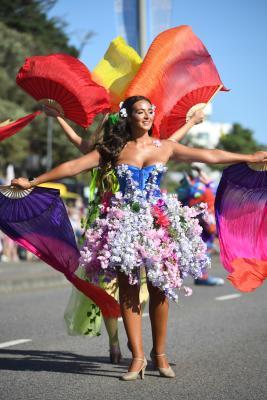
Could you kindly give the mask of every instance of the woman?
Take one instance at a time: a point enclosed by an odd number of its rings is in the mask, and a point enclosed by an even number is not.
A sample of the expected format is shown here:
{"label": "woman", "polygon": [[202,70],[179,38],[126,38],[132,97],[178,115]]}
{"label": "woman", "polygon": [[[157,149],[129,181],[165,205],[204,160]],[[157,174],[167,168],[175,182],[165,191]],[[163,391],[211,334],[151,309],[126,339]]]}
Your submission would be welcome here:
{"label": "woman", "polygon": [[[188,274],[196,277],[207,264],[204,245],[200,238],[201,232],[194,217],[201,211],[183,209],[175,198],[162,195],[159,189],[160,180],[165,168],[165,164],[171,159],[181,162],[192,162],[197,161],[211,164],[220,163],[262,162],[267,160],[267,152],[260,151],[252,155],[237,154],[218,150],[207,150],[190,148],[168,140],[155,140],[151,137],[155,109],[149,100],[142,96],[133,96],[123,102],[120,112],[121,118],[114,126],[110,121],[105,122],[103,142],[96,145],[95,149],[81,158],[64,163],[30,181],[25,178],[14,179],[11,185],[17,185],[25,189],[33,187],[44,182],[76,175],[83,171],[105,166],[109,163],[114,168],[120,184],[120,193],[112,197],[109,205],[103,208],[101,216],[87,232],[87,239],[81,253],[81,262],[95,281],[100,274],[111,279],[117,272],[119,283],[119,293],[122,317],[133,357],[127,373],[122,376],[122,380],[135,380],[139,374],[143,378],[147,362],[144,355],[142,344],[142,325],[141,308],[139,300],[139,280],[141,266],[145,264],[148,288],[150,297],[149,310],[153,339],[152,360],[162,376],[171,377],[176,376],[168,363],[165,353],[168,313],[168,298],[176,299],[175,288],[182,288],[182,278]],[[158,262],[159,259],[165,261],[161,266]],[[190,265],[185,262],[191,260]]]}
{"label": "woman", "polygon": [[[71,295],[65,311],[64,317],[69,335],[79,335],[96,336],[100,335],[101,325],[101,313],[97,306],[87,297],[73,287]],[[79,136],[65,120],[61,114],[56,110],[47,106],[43,106],[42,109],[49,117],[54,117],[64,132],[69,141],[81,152],[85,154],[93,150],[95,144],[102,134],[103,125],[107,118],[107,115],[100,122],[96,130],[94,131],[89,140],[85,140]],[[109,339],[109,344],[110,362],[113,364],[119,364],[122,356],[121,354],[118,333],[118,322],[116,318],[103,318]],[[193,114],[191,119],[180,129],[175,132],[176,141],[181,140],[191,127],[202,122],[204,115],[202,111],[198,111]],[[143,310],[148,300],[148,293],[145,281],[145,274],[142,278],[140,293],[140,300]],[[111,295],[118,299],[118,290],[117,279],[108,284],[104,283],[101,286]],[[98,205],[98,198],[94,198],[89,204],[89,209],[93,208]],[[78,276],[85,278],[85,272],[80,268]],[[101,182],[97,181],[95,186],[98,192]]]}

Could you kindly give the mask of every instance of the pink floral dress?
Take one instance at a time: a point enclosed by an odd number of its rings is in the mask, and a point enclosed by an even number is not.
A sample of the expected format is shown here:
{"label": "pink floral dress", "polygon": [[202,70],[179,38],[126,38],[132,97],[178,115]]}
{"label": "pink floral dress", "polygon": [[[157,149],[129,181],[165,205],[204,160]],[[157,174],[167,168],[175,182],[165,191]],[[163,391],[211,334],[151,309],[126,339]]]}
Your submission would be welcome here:
{"label": "pink floral dress", "polygon": [[84,267],[91,281],[97,283],[104,280],[108,281],[114,278],[119,270],[128,276],[130,284],[135,285],[140,283],[140,268],[145,268],[148,281],[154,286],[160,288],[168,298],[178,301],[178,290],[183,289],[186,295],[191,294],[191,290],[183,285],[183,278],[189,275],[195,278],[200,277],[203,269],[207,268],[210,261],[206,254],[206,246],[201,237],[202,230],[196,217],[205,211],[205,207],[201,205],[197,207],[183,207],[174,194],[163,194],[160,189],[160,183],[163,175],[167,168],[161,164],[149,165],[143,168],[121,163],[115,169],[120,186],[120,191],[110,197],[108,202],[106,198],[100,206],[100,215],[86,232],[86,239],[81,250],[80,265]]}

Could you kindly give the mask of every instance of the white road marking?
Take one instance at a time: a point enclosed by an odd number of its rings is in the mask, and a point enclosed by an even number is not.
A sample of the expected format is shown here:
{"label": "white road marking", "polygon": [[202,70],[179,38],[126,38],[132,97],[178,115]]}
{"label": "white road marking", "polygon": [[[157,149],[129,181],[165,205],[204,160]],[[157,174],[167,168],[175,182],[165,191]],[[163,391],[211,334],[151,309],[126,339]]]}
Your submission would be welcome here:
{"label": "white road marking", "polygon": [[15,340],[7,342],[0,343],[0,349],[3,348],[9,347],[24,343],[30,342],[33,340],[31,339],[18,339],[20,340]]}
{"label": "white road marking", "polygon": [[241,297],[241,294],[239,294],[235,293],[237,294],[232,294],[221,296],[215,298],[215,300],[221,301],[235,299]]}
{"label": "white road marking", "polygon": [[[143,312],[142,317],[147,317],[150,315],[148,313],[144,313]],[[118,321],[122,321],[122,317],[120,317],[119,316]]]}

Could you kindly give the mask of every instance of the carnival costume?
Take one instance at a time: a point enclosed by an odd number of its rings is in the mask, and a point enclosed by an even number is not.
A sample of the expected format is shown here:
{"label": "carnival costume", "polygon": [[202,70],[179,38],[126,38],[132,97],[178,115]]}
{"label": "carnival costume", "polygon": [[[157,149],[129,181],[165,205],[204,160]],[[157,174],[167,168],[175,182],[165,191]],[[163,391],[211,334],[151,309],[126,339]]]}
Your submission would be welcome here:
{"label": "carnival costume", "polygon": [[[91,281],[97,285],[101,279],[112,280],[119,270],[128,276],[130,285],[140,284],[140,271],[144,266],[148,280],[154,286],[160,288],[168,298],[175,300],[178,298],[176,290],[183,288],[183,278],[188,275],[195,277],[200,276],[202,270],[209,263],[206,253],[206,247],[200,237],[201,229],[195,216],[204,212],[203,208],[195,208],[183,207],[175,195],[162,194],[159,185],[166,167],[160,164],[152,165],[141,168],[125,164],[117,165],[115,169],[120,185],[120,191],[111,196],[109,203],[101,206],[100,215],[86,232],[86,240],[81,250],[80,265],[84,267]],[[190,289],[184,288],[186,294],[190,294]]]}
{"label": "carnival costume", "polygon": [[[26,192],[16,188],[17,198],[12,188],[1,188],[0,193],[0,227],[6,234],[55,268],[64,273],[67,278],[97,304],[105,317],[117,317],[119,313],[118,303],[102,289],[97,286],[102,281],[111,281],[119,269],[127,275],[131,284],[139,283],[141,269],[145,267],[148,280],[155,286],[160,288],[169,298],[177,300],[177,290],[183,288],[183,279],[187,274],[197,277],[208,262],[205,252],[205,246],[200,238],[201,229],[196,218],[203,210],[198,208],[182,207],[175,196],[162,194],[159,188],[160,182],[166,167],[162,165],[153,165],[140,168],[130,165],[118,165],[115,170],[120,186],[120,191],[112,195],[109,204],[100,206],[100,214],[86,231],[86,240],[80,256],[66,215],[62,210],[58,192],[38,187]],[[83,63],[73,57],[61,54],[29,57],[17,75],[17,83],[40,103],[54,107],[64,116],[84,127],[88,127],[99,113],[106,114],[119,109],[119,103],[126,97],[143,94],[158,108],[154,119],[153,136],[157,138],[167,138],[183,125],[197,108],[202,108],[217,91],[225,89],[210,55],[204,45],[186,25],[162,32],[153,42],[143,62],[135,52],[120,39],[113,41],[108,52],[92,75]],[[37,111],[12,123],[8,121],[0,125],[0,141],[18,132],[41,112]],[[92,283],[80,279],[77,275],[79,261]],[[69,257],[62,257],[62,247],[72,254],[72,265]],[[68,238],[63,232],[68,225]],[[56,254],[55,246],[61,250]]]}

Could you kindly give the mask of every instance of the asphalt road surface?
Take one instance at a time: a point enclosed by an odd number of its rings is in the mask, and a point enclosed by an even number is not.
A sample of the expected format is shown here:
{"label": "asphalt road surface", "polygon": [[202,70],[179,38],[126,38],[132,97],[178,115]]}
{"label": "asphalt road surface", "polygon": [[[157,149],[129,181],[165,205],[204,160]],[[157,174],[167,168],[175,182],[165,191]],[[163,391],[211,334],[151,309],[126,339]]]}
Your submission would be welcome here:
{"label": "asphalt road surface", "polygon": [[[262,400],[267,398],[267,336],[266,331],[267,285],[250,294],[240,294],[227,282],[223,287],[205,287],[193,286],[194,294],[189,298],[180,297],[179,305],[171,304],[170,312],[167,353],[176,373],[176,379],[162,378],[148,366],[144,381],[123,382],[118,379],[126,371],[130,358],[122,322],[120,322],[120,333],[121,345],[124,358],[122,364],[115,366],[109,364],[107,336],[104,329],[101,336],[95,338],[71,337],[67,335],[63,320],[63,314],[70,292],[70,287],[65,284],[55,288],[47,287],[39,288],[29,287],[8,293],[0,293],[1,326],[0,331],[0,400],[40,399],[51,400],[87,399],[140,400],[144,399],[219,400]],[[148,358],[151,345],[151,338],[149,320],[146,309],[143,319],[143,334],[145,351]],[[224,271],[219,264],[218,259],[214,257],[212,275],[226,277]]]}

